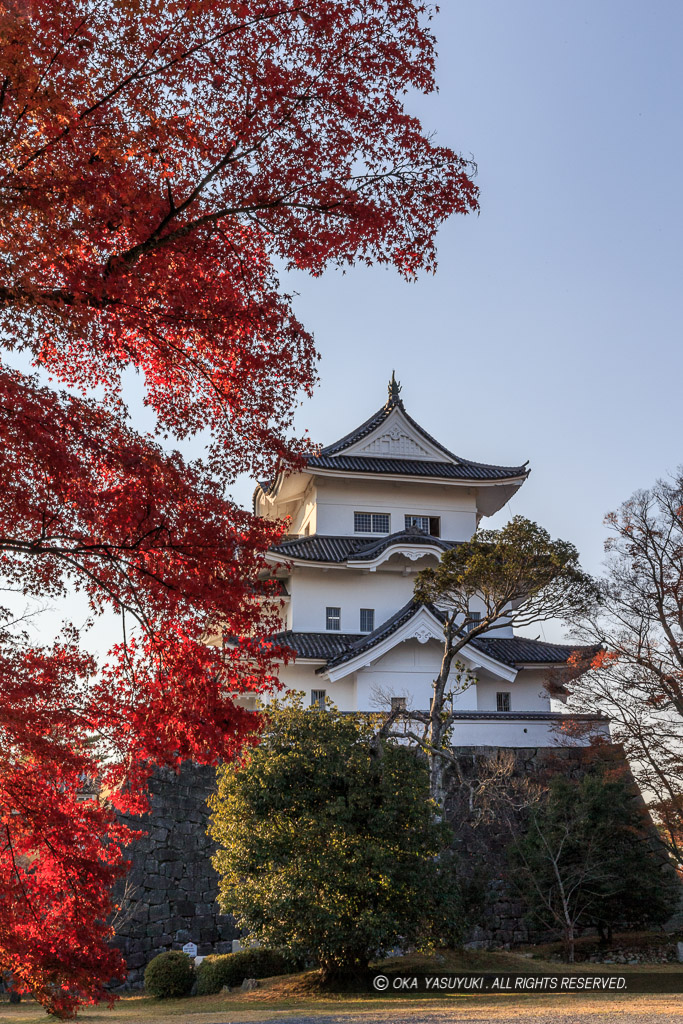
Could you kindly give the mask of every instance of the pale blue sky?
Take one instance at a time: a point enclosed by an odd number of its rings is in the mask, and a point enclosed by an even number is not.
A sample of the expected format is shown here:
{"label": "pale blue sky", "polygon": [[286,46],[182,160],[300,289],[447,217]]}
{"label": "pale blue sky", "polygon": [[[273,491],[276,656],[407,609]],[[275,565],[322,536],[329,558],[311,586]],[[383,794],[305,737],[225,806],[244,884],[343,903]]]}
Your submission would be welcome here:
{"label": "pale blue sky", "polygon": [[[438,273],[409,286],[389,271],[358,269],[317,279],[291,274],[285,285],[298,291],[296,310],[315,335],[321,355],[321,387],[299,413],[298,424],[324,443],[342,435],[384,403],[387,378],[395,367],[408,411],[454,452],[478,461],[518,464],[529,458],[533,473],[510,507],[578,545],[587,568],[597,572],[602,558],[603,516],[631,494],[683,462],[682,414],[681,281],[683,218],[683,141],[681,131],[683,3],[612,0],[567,3],[483,0],[468,4],[446,0],[437,20],[440,95],[420,101],[419,112],[439,139],[478,161],[481,216],[451,219],[440,232]],[[244,481],[234,491],[241,500],[249,500],[252,485]]]}
{"label": "pale blue sky", "polygon": [[[599,572],[604,540],[603,516],[631,494],[683,463],[682,409],[681,280],[683,237],[683,139],[681,130],[683,3],[652,0],[576,0],[563,4],[538,0],[477,0],[469,4],[445,0],[434,25],[439,42],[439,95],[419,100],[418,111],[439,139],[478,161],[481,215],[452,219],[440,231],[438,273],[406,285],[390,271],[360,268],[315,279],[294,273],[283,283],[299,293],[295,309],[314,334],[321,356],[321,387],[299,412],[297,426],[325,444],[341,436],[383,404],[390,372],[395,367],[408,411],[451,450],[473,460],[513,465],[530,459],[532,476],[492,524],[497,526],[512,512],[528,516],[579,547],[586,569]],[[140,384],[128,376],[137,427],[153,425],[139,407]],[[254,484],[244,478],[232,489],[236,499],[248,505]],[[561,638],[560,626],[545,626],[547,639]],[[104,639],[105,623],[94,632]]]}

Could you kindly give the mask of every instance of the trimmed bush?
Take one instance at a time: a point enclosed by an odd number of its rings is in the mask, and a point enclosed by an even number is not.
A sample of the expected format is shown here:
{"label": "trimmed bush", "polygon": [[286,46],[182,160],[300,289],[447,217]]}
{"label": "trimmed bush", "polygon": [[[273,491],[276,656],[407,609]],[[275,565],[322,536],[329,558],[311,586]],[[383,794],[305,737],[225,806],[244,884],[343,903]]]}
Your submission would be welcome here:
{"label": "trimmed bush", "polygon": [[146,967],[144,978],[145,989],[150,995],[160,998],[174,998],[188,996],[195,980],[195,970],[193,962],[188,955],[180,951],[167,951],[153,958]]}
{"label": "trimmed bush", "polygon": [[200,964],[197,971],[198,986],[197,995],[205,995],[219,993],[224,986],[237,987],[247,978],[265,978],[293,972],[293,963],[281,952],[258,947],[229,954],[208,956]]}

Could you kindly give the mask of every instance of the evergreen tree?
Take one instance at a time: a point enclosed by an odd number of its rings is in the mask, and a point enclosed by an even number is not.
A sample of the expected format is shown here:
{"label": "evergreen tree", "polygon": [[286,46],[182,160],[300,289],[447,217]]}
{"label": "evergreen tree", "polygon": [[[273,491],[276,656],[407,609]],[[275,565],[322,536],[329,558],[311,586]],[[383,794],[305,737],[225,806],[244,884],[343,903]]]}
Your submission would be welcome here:
{"label": "evergreen tree", "polygon": [[454,939],[460,924],[459,890],[451,856],[437,857],[450,838],[447,827],[434,821],[426,763],[404,746],[386,742],[381,759],[369,756],[373,727],[367,716],[342,714],[328,704],[327,710],[304,708],[299,696],[271,705],[262,741],[238,767],[231,763],[220,770],[218,793],[214,798],[211,831],[220,848],[213,861],[221,877],[220,904],[265,945],[288,948],[296,959],[321,966],[324,976],[353,974],[397,944],[426,944]]}
{"label": "evergreen tree", "polygon": [[509,849],[511,883],[522,893],[531,915],[546,926],[561,933],[566,943],[569,961],[573,961],[575,937],[579,928],[592,925],[611,931],[613,927],[642,927],[662,924],[673,912],[680,892],[678,880],[664,849],[658,841],[644,809],[634,798],[632,785],[621,775],[610,772],[603,766],[593,768],[578,782],[559,775],[551,781],[546,798],[530,808],[527,830]]}

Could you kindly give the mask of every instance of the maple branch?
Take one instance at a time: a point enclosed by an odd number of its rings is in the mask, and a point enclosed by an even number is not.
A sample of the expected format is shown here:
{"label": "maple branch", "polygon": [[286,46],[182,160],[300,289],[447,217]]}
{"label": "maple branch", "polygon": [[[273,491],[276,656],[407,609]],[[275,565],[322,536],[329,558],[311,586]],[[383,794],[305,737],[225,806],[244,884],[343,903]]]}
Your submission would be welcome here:
{"label": "maple branch", "polygon": [[[163,74],[207,47],[234,33],[251,27],[263,21],[269,21],[292,12],[298,13],[305,9],[305,4],[297,8],[283,8],[275,12],[262,14],[240,24],[230,26],[206,40],[196,44],[157,67],[146,71],[142,71],[149,63],[172,34],[172,30],[162,37],[140,64],[123,79],[78,115],[78,121],[83,121],[133,84],[138,84],[150,78]],[[73,125],[67,125],[61,132],[35,151],[14,169],[14,173],[20,173],[57,144],[67,138],[71,132]],[[180,16],[176,24],[180,24],[184,19]]]}
{"label": "maple branch", "polygon": [[5,828],[8,846],[12,861],[13,870],[23,894],[26,903],[35,921],[39,924],[39,919],[30,900],[24,884],[23,879],[17,865],[11,835],[9,823],[6,823]]}

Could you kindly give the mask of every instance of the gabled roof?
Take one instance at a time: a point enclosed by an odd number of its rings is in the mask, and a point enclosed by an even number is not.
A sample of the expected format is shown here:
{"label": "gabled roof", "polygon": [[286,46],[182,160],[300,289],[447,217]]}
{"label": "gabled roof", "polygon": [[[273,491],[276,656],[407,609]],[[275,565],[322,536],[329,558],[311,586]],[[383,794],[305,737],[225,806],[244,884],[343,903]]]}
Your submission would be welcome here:
{"label": "gabled roof", "polygon": [[316,633],[298,632],[289,630],[276,635],[272,640],[279,645],[288,646],[295,652],[297,658],[326,661],[337,656],[358,640],[362,639],[362,634],[328,633]]}
{"label": "gabled roof", "polygon": [[408,414],[400,395],[401,386],[392,373],[392,378],[389,384],[389,395],[386,404],[359,426],[337,441],[321,449],[320,456],[332,456],[350,447],[370,434],[384,423],[395,409],[400,409],[406,419],[416,431],[427,441],[446,455],[448,461],[460,461],[455,455],[437,441]]}
{"label": "gabled roof", "polygon": [[[491,484],[507,482],[516,490],[529,474],[528,462],[517,466],[502,466],[477,462],[457,456],[438,441],[407,413],[400,395],[401,387],[392,374],[387,402],[359,426],[306,460],[307,468],[310,473],[347,475],[351,474],[378,475]],[[280,474],[272,479],[259,481],[253,500],[260,491],[272,495],[277,491],[286,475]],[[387,433],[394,438],[407,433],[413,436],[408,439],[409,447],[395,451],[392,442],[385,448],[381,442]],[[373,451],[366,451],[361,442],[378,432],[378,437],[373,443],[370,439],[367,447],[379,446]],[[497,510],[497,503],[486,515]],[[387,428],[383,435],[381,429],[386,422]]]}
{"label": "gabled roof", "polygon": [[[425,610],[439,622],[443,621],[443,614],[432,606],[410,601],[370,634],[317,633],[289,632],[279,634],[273,638],[277,643],[289,645],[300,658],[324,661],[325,665],[317,671],[321,672],[350,662],[377,647]],[[552,644],[523,637],[492,637],[480,636],[470,640],[466,647],[503,666],[515,668],[525,665],[565,664],[573,651],[578,650],[577,645]]]}
{"label": "gabled roof", "polygon": [[[408,414],[400,396],[401,387],[392,373],[387,403],[362,424],[335,442],[321,449],[318,455],[308,459],[308,465],[311,469],[378,474],[396,474],[411,476],[484,481],[491,480],[503,480],[528,476],[527,464],[512,467],[478,463],[457,456],[439,442]],[[397,409],[417,435],[431,448],[443,454],[444,458],[417,459],[348,453],[351,448],[380,428]]]}
{"label": "gabled roof", "polygon": [[438,548],[445,551],[455,546],[458,542],[444,540],[430,535],[416,528],[412,528],[387,535],[376,537],[334,536],[315,535],[283,541],[270,549],[270,553],[285,559],[344,564],[348,561],[359,561],[373,559],[392,546],[408,545],[412,546]]}
{"label": "gabled roof", "polygon": [[410,601],[372,632],[362,637],[343,651],[329,659],[327,667],[332,667],[351,660],[376,646],[385,639],[389,637],[408,621],[413,618],[421,606],[414,601]]}

